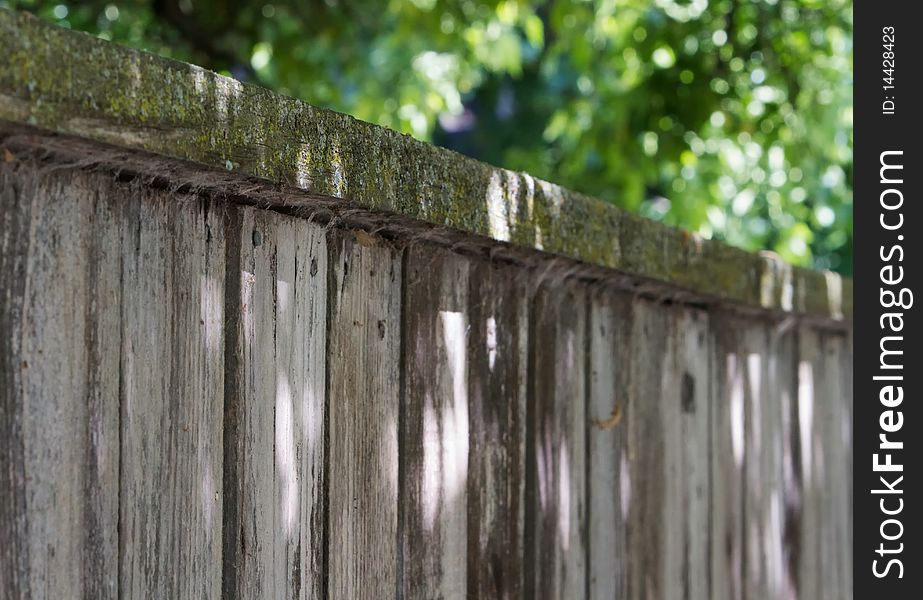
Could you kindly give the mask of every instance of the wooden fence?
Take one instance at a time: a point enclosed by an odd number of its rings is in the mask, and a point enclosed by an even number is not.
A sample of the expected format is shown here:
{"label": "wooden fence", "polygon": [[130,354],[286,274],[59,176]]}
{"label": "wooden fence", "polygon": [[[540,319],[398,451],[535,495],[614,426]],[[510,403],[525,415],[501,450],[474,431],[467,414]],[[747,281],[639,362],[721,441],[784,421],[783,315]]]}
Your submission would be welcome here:
{"label": "wooden fence", "polygon": [[804,271],[651,223],[525,175],[509,173],[221,77],[40,24],[24,15],[0,13],[0,598],[601,598],[666,599],[851,598],[851,287],[833,274]]}

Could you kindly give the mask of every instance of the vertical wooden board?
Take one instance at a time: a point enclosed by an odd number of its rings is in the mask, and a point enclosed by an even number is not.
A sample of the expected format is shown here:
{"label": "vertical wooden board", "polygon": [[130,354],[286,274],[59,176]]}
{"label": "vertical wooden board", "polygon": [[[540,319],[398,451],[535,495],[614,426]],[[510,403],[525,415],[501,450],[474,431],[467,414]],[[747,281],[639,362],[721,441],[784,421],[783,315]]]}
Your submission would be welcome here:
{"label": "vertical wooden board", "polygon": [[401,543],[404,598],[466,598],[467,531],[466,490],[468,480],[469,431],[468,404],[468,260],[450,252],[431,247],[415,245],[407,248],[403,271],[404,387],[401,433]]}
{"label": "vertical wooden board", "polygon": [[[709,316],[702,311],[682,309],[673,323],[677,365],[671,372],[673,377],[665,387],[666,404],[664,414],[678,410],[679,436],[671,441],[676,450],[666,454],[677,458],[675,464],[667,474],[668,479],[678,479],[680,484],[672,509],[681,514],[682,541],[679,573],[673,572],[670,577],[679,577],[679,590],[681,598],[710,598],[709,560],[707,550],[710,538],[709,524],[710,492],[710,416],[713,388],[710,378],[710,364],[708,330]],[[667,545],[674,536],[668,534]]]}
{"label": "vertical wooden board", "polygon": [[468,303],[470,318],[468,395],[469,405],[469,456],[467,493],[468,551],[467,569],[469,597],[502,599],[523,597],[523,589],[526,398],[528,371],[528,285],[520,269],[476,262],[471,265]]}
{"label": "vertical wooden board", "polygon": [[797,398],[797,344],[796,333],[789,320],[770,325],[769,336],[767,399],[762,408],[763,439],[762,462],[765,481],[762,508],[762,523],[764,555],[768,596],[772,598],[796,598],[796,574],[792,569],[791,534],[797,524],[794,468],[794,450],[791,444],[792,411]]}
{"label": "vertical wooden board", "polygon": [[740,322],[727,314],[719,312],[712,315],[711,322],[712,346],[712,378],[715,388],[711,410],[711,499],[710,522],[711,597],[717,600],[736,600],[743,597],[743,572],[745,523],[743,519],[744,494],[745,424],[745,359],[739,348]]}
{"label": "vertical wooden board", "polygon": [[222,218],[203,200],[138,187],[126,201],[132,210],[123,243],[122,295],[120,527],[120,594],[133,597],[181,597],[216,598],[221,594],[223,369],[224,365],[223,316],[225,239]]}
{"label": "vertical wooden board", "polygon": [[630,391],[627,409],[625,460],[621,462],[620,485],[627,532],[628,598],[708,597],[710,567],[707,559],[709,502],[709,417],[710,403],[707,319],[704,313],[639,300],[634,302],[631,328],[629,368]]}
{"label": "vertical wooden board", "polygon": [[799,331],[798,362],[797,424],[793,431],[799,451],[800,509],[799,517],[800,521],[798,547],[798,598],[822,598],[826,582],[822,559],[823,513],[826,509],[822,502],[823,484],[820,464],[822,449],[822,441],[818,435],[819,419],[823,419],[822,410],[819,401],[823,392],[820,388],[823,379],[818,359],[821,351],[821,340],[816,332],[807,327],[801,327]]}
{"label": "vertical wooden board", "polygon": [[239,523],[230,523],[224,527],[239,528],[240,554],[237,559],[237,595],[244,599],[274,594],[275,573],[273,568],[276,549],[275,510],[274,412],[276,407],[275,328],[274,316],[276,270],[274,230],[256,222],[257,211],[242,209],[240,235],[240,305],[239,330],[241,334],[239,351],[240,362],[238,414],[240,420],[237,432],[238,462]]}
{"label": "vertical wooden board", "polygon": [[[827,358],[829,385],[830,417],[828,423],[826,446],[830,454],[830,482],[828,490],[830,503],[835,509],[831,511],[832,523],[832,542],[829,548],[834,564],[835,576],[838,580],[840,597],[853,597],[852,581],[853,547],[852,528],[852,443],[851,434],[852,374],[850,338],[840,333],[831,333],[827,339],[831,351]],[[844,375],[843,368],[848,369]]]}
{"label": "vertical wooden board", "polygon": [[841,411],[840,406],[843,401],[842,382],[839,372],[840,364],[839,355],[842,351],[842,338],[824,331],[821,335],[821,353],[817,360],[818,367],[815,371],[818,385],[815,391],[818,412],[816,422],[817,434],[820,438],[821,454],[818,467],[821,485],[820,492],[822,532],[821,545],[821,567],[824,575],[823,598],[832,600],[845,597],[844,581],[852,571],[845,571],[842,558],[847,552],[843,547],[852,541],[843,539],[846,531],[845,513],[846,501],[844,491],[847,487],[844,460],[845,449],[839,436]]}
{"label": "vertical wooden board", "polygon": [[774,475],[771,468],[771,448],[772,418],[777,414],[775,398],[771,394],[769,375],[771,353],[770,324],[756,320],[741,323],[739,331],[739,355],[744,371],[744,394],[745,412],[743,506],[744,536],[744,566],[743,579],[744,593],[747,598],[769,598],[770,570],[771,557],[766,544],[770,543],[771,527],[767,520],[770,514],[770,499],[773,491]]}
{"label": "vertical wooden board", "polygon": [[237,461],[230,476],[237,482],[236,497],[227,499],[238,507],[237,517],[226,521],[225,536],[238,534],[235,543],[225,542],[225,548],[241,548],[225,577],[233,580],[233,596],[244,598],[271,597],[302,598],[321,595],[322,532],[321,509],[326,312],[326,243],[322,229],[304,220],[244,207],[231,219],[239,247],[238,263],[229,269],[228,280],[240,281],[236,300],[229,310],[235,310],[237,367],[236,389],[227,391],[235,408],[228,412],[238,419],[234,431]]}
{"label": "vertical wooden board", "polygon": [[630,390],[626,410],[626,460],[622,467],[627,489],[623,509],[627,515],[628,599],[677,598],[678,580],[670,577],[681,565],[680,556],[681,522],[672,507],[679,485],[678,478],[669,481],[667,475],[675,460],[673,444],[679,433],[679,406],[668,407],[664,394],[666,379],[676,363],[675,344],[672,336],[673,318],[661,305],[644,300],[634,300],[632,310],[632,331],[630,341]]}
{"label": "vertical wooden board", "polygon": [[716,319],[716,365],[719,371],[716,381],[721,390],[713,421],[716,443],[730,446],[730,452],[724,456],[716,449],[713,453],[713,540],[717,544],[724,535],[728,554],[723,556],[719,547],[713,547],[713,584],[717,586],[729,581],[733,586],[723,590],[727,597],[767,598],[797,596],[799,574],[792,570],[801,553],[804,510],[801,500],[797,445],[792,445],[793,415],[797,413],[796,345],[791,323],[722,316]]}
{"label": "vertical wooden board", "polygon": [[24,432],[22,426],[24,407],[22,361],[22,341],[23,315],[27,305],[26,290],[32,215],[36,208],[33,202],[35,191],[28,184],[22,171],[17,172],[17,165],[8,162],[0,165],[0,276],[0,499],[0,538],[6,542],[0,545],[0,586],[11,598],[24,597],[30,595],[29,578],[30,561],[29,556],[28,523],[29,519],[26,495]]}
{"label": "vertical wooden board", "polygon": [[116,189],[107,178],[69,171],[43,175],[30,164],[0,166],[2,263],[3,343],[2,389],[4,461],[8,461],[2,482],[3,543],[0,588],[17,597],[55,598],[75,596],[109,598],[117,596],[118,524],[118,472],[119,208],[106,195]]}
{"label": "vertical wooden board", "polygon": [[541,285],[535,295],[530,337],[532,373],[527,439],[526,544],[526,597],[572,598],[586,596],[586,359],[586,297],[584,289],[565,281],[551,281]]}
{"label": "vertical wooden board", "polygon": [[123,227],[121,199],[122,186],[108,183],[108,176],[97,174],[86,185],[93,200],[91,223],[86,233],[90,236],[86,294],[88,298],[85,345],[88,356],[86,401],[87,405],[86,438],[84,464],[86,472],[83,489],[87,512],[82,554],[87,568],[84,574],[83,597],[114,598],[118,592],[119,504],[119,354],[121,331],[119,320],[121,309],[120,269],[121,263],[120,249]]}
{"label": "vertical wooden board", "polygon": [[589,330],[590,341],[589,362],[590,367],[587,411],[589,444],[588,461],[589,476],[587,485],[590,525],[588,529],[588,592],[591,599],[609,599],[626,597],[628,583],[627,526],[631,492],[627,450],[626,412],[630,393],[631,327],[632,307],[629,297],[605,289],[593,295],[591,302]]}
{"label": "vertical wooden board", "polygon": [[854,594],[851,572],[853,561],[853,459],[853,333],[851,327],[837,342],[840,348],[838,370],[842,393],[840,397],[835,399],[838,414],[833,429],[833,447],[842,447],[843,454],[840,466],[844,490],[838,499],[841,512],[839,516],[840,521],[837,530],[841,537],[838,546],[840,550],[839,560],[840,572],[844,573],[842,581],[844,586],[843,596],[850,599]]}
{"label": "vertical wooden board", "polygon": [[293,387],[294,421],[301,433],[296,442],[295,464],[301,482],[298,488],[300,495],[300,572],[291,576],[301,581],[301,598],[316,599],[324,597],[324,559],[326,550],[324,496],[327,474],[325,467],[326,354],[327,346],[327,291],[328,250],[325,230],[301,220],[294,228],[296,264],[294,271],[292,326],[294,330],[293,353],[301,359],[290,366],[296,375]]}
{"label": "vertical wooden board", "polygon": [[331,598],[356,598],[389,596],[397,592],[398,438],[400,389],[401,317],[401,289],[402,271],[399,253],[380,239],[364,234],[339,233],[331,231],[328,235],[330,253],[328,265],[328,403],[327,490],[328,542],[327,561],[328,593]]}
{"label": "vertical wooden board", "polygon": [[847,341],[842,334],[812,330],[805,326],[800,331],[801,395],[799,399],[802,436],[802,451],[807,439],[810,446],[809,456],[805,457],[804,489],[806,521],[815,538],[810,542],[814,556],[806,557],[802,565],[804,571],[812,566],[816,574],[807,576],[806,583],[816,589],[818,598],[843,598],[851,588],[847,582],[852,565],[851,541],[848,537],[851,517],[846,491],[849,487],[851,463],[851,449],[844,407],[850,400],[849,392],[843,387],[843,376],[841,372]]}

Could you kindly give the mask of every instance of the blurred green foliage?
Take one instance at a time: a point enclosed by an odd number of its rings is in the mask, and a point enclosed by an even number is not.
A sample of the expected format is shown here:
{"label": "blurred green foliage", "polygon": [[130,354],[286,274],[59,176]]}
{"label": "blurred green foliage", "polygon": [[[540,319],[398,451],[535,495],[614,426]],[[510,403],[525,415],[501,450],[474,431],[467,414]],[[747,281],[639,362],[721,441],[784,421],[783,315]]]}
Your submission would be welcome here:
{"label": "blurred green foliage", "polygon": [[790,262],[852,273],[852,11],[847,0],[501,0],[420,0],[299,2],[292,0],[130,0],[80,3],[33,0],[0,0],[1,5],[33,11],[54,23],[197,64],[444,145],[504,167],[529,172],[657,219],[749,249],[772,249]]}

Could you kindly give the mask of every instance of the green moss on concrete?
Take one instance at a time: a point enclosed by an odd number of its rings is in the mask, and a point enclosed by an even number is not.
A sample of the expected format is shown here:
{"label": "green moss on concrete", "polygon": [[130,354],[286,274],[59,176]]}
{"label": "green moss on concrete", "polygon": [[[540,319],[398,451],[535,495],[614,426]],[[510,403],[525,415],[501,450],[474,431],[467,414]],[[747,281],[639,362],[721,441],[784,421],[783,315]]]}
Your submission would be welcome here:
{"label": "green moss on concrete", "polygon": [[[37,126],[50,131],[177,158],[293,186],[372,209],[394,211],[432,223],[551,252],[642,277],[661,280],[698,293],[755,306],[836,318],[851,314],[851,283],[830,274],[792,268],[770,257],[751,254],[628,214],[610,205],[521,174],[498,169],[375,126],[194,67],[114,45],[80,33],[53,27],[25,14],[0,9],[0,119]],[[841,287],[842,300],[833,297]]]}

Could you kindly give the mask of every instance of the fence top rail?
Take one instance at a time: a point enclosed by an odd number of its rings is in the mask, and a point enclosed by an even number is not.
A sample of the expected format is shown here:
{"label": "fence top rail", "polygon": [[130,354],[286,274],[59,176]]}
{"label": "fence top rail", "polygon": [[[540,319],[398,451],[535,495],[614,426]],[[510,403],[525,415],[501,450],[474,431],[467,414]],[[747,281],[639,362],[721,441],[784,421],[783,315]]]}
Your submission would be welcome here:
{"label": "fence top rail", "polygon": [[193,163],[244,178],[254,178],[370,210],[390,212],[512,246],[539,250],[644,279],[663,282],[690,293],[749,307],[848,323],[852,314],[852,281],[837,274],[792,267],[770,253],[754,254],[634,215],[604,202],[518,172],[501,169],[383,128],[185,64],[47,24],[28,14],[0,8],[0,122]]}

